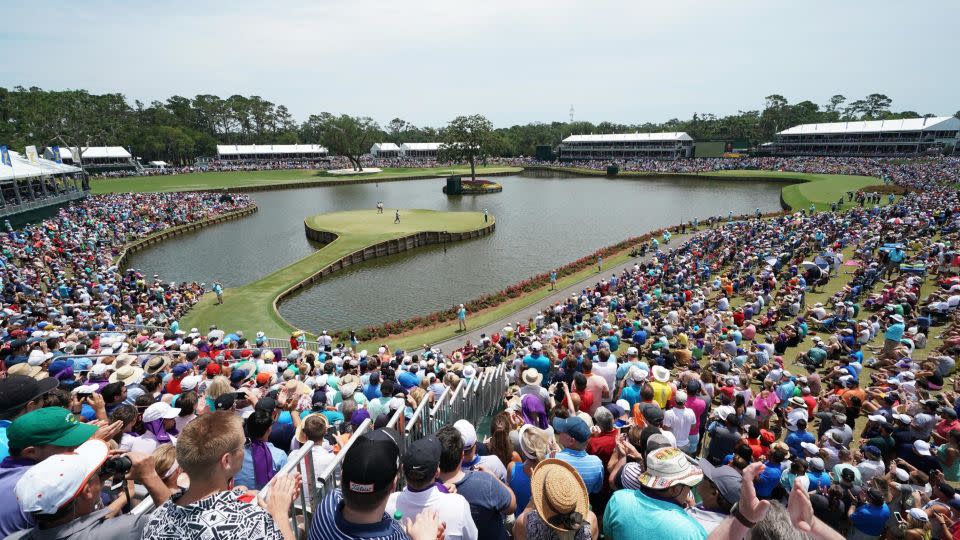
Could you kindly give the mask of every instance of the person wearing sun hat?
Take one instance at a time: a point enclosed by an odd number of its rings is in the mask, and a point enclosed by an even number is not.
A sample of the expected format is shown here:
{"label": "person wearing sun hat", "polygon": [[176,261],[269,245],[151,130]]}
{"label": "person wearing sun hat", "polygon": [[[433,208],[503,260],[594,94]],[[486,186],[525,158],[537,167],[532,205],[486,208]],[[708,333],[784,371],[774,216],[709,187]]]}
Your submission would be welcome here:
{"label": "person wearing sun hat", "polygon": [[684,511],[691,489],[703,480],[703,473],[679,448],[665,447],[650,452],[646,459],[646,469],[635,478],[624,478],[624,485],[637,488],[616,490],[607,505],[603,520],[603,531],[612,538],[705,539],[708,534],[700,523]]}
{"label": "person wearing sun hat", "polygon": [[[41,538],[83,540],[118,538],[138,538],[150,517],[150,513],[121,515],[111,518],[107,517],[116,509],[109,507],[101,509],[101,495],[102,481],[97,473],[109,456],[109,446],[99,439],[90,439],[71,452],[53,455],[32,467],[17,482],[14,493],[21,510],[36,520],[37,527],[20,531],[7,537],[7,539],[24,540]],[[129,478],[137,480],[145,486],[156,504],[162,504],[171,494],[156,473],[152,456],[129,452],[128,457],[132,463]]]}
{"label": "person wearing sun hat", "polygon": [[523,538],[534,539],[555,537],[560,534],[565,538],[571,538],[577,540],[590,540],[598,529],[597,517],[590,509],[589,498],[586,487],[575,469],[566,462],[556,459],[545,459],[539,463],[533,471],[531,478],[531,492],[530,503],[517,519],[513,527],[513,538]]}

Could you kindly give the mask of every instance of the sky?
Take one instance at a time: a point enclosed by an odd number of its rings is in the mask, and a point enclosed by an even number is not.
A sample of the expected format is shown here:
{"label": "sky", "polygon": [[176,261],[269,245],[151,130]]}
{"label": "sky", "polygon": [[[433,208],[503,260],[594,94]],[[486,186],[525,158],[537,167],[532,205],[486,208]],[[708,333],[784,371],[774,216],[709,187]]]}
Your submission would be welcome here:
{"label": "sky", "polygon": [[852,100],[878,91],[893,98],[893,109],[950,115],[960,109],[960,33],[951,21],[960,20],[960,1],[918,2],[849,0],[762,1],[520,0],[428,0],[186,1],[142,2],[97,0],[34,2],[4,2],[0,47],[0,86],[38,86],[45,89],[84,88],[94,93],[121,92],[131,101],[163,100],[172,95],[257,95],[288,108],[299,122],[320,111],[370,116],[384,125],[396,116],[419,126],[441,126],[459,114],[484,114],[498,127],[535,122],[566,121],[573,105],[576,120],[634,123],[692,117],[693,112],[723,114],[762,108],[764,96],[777,93],[794,102],[806,99],[822,104],[837,92]]}

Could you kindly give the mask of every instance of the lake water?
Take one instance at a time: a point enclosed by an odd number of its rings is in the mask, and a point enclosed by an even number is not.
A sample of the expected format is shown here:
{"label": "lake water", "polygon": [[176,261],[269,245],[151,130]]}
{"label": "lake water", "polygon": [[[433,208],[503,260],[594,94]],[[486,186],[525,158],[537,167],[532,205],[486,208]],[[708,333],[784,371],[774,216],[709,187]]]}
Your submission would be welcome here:
{"label": "lake water", "polygon": [[781,183],[670,178],[610,179],[599,177],[574,177],[551,173],[531,173],[495,179],[505,187],[501,193],[478,196],[449,197],[440,192],[446,180],[438,179],[294,189],[252,193],[260,209],[256,214],[180,236],[130,256],[129,266],[174,281],[195,280],[209,283],[218,278],[228,287],[247,284],[320,248],[305,238],[302,219],[316,213],[369,208],[372,212],[377,201],[383,201],[389,214],[395,208],[422,208],[453,211],[481,211],[486,208],[497,220],[496,232],[488,236],[446,246],[430,246],[352,267],[285,301],[280,307],[281,315],[295,326],[313,331],[360,327],[432,312],[497,290],[579,258],[603,247],[657,228],[712,215],[751,213],[758,207],[765,212],[778,210]]}

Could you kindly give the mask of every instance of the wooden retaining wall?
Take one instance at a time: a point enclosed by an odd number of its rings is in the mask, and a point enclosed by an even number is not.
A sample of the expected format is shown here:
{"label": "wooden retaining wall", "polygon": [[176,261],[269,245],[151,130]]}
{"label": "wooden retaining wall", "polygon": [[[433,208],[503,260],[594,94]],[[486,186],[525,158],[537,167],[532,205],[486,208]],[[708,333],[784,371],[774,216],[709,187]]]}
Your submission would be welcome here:
{"label": "wooden retaining wall", "polygon": [[115,264],[122,269],[126,266],[127,260],[129,255],[172,237],[203,228],[207,226],[240,218],[254,213],[258,211],[256,204],[252,204],[246,208],[199,221],[171,228],[128,243],[124,246],[120,253],[114,260]]}
{"label": "wooden retaining wall", "polygon": [[[247,186],[241,186],[226,188],[231,192],[250,192],[319,187],[389,182],[396,182],[410,180],[433,179],[444,179],[450,175],[425,174],[419,175],[388,178],[352,177],[348,176],[342,177],[319,177],[315,180]],[[481,176],[507,176],[521,174],[522,171],[484,172]],[[200,189],[191,191],[210,192],[218,193],[226,190],[221,188],[219,189]]]}
{"label": "wooden retaining wall", "polygon": [[[384,241],[353,252],[329,264],[302,281],[291,286],[277,296],[273,302],[273,308],[278,317],[282,318],[279,313],[278,306],[284,299],[326,277],[353,265],[377,258],[401,253],[422,246],[433,244],[442,244],[461,241],[484,236],[493,232],[496,225],[495,221],[486,226],[470,231],[453,233],[444,231],[440,232],[435,231],[421,232],[394,239]],[[329,244],[338,238],[337,234],[327,231],[312,228],[304,221],[305,232],[308,239],[324,244]]]}

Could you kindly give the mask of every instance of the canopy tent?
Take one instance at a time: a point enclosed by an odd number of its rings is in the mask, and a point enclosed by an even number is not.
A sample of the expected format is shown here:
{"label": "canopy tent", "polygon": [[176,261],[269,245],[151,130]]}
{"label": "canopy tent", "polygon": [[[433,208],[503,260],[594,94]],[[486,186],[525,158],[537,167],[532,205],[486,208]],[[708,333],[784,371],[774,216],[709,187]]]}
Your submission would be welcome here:
{"label": "canopy tent", "polygon": [[280,144],[276,145],[217,145],[217,153],[220,158],[238,156],[260,156],[267,157],[275,155],[311,155],[321,157],[326,157],[328,150],[324,146],[313,144]]}
{"label": "canopy tent", "polygon": [[9,151],[11,162],[10,167],[4,163],[0,163],[0,181],[23,178],[31,178],[55,175],[78,173],[82,170],[77,167],[62,164],[43,158],[38,158],[36,162],[32,162],[18,153],[13,151]]}
{"label": "canopy tent", "polygon": [[161,168],[169,166],[169,164],[164,161],[151,161],[147,163],[154,167],[161,167]]}
{"label": "canopy tent", "polygon": [[640,142],[663,141],[692,141],[693,139],[685,132],[662,132],[658,133],[633,133],[611,134],[595,134],[571,135],[564,139],[561,143],[595,143],[618,142]]}
{"label": "canopy tent", "polygon": [[925,131],[951,131],[960,130],[960,119],[953,117],[930,117],[889,120],[877,120],[842,122],[803,124],[792,127],[777,133],[777,135],[822,134],[844,134]]}
{"label": "canopy tent", "polygon": [[[81,155],[83,159],[132,159],[131,155],[125,148],[118,146],[84,147],[81,150]],[[71,148],[60,146],[59,150],[61,161],[69,161],[73,162],[77,161]],[[44,149],[44,156],[47,158],[53,158],[53,150],[50,146]]]}

